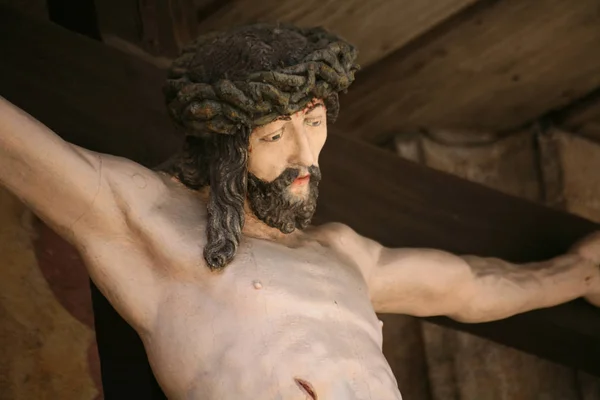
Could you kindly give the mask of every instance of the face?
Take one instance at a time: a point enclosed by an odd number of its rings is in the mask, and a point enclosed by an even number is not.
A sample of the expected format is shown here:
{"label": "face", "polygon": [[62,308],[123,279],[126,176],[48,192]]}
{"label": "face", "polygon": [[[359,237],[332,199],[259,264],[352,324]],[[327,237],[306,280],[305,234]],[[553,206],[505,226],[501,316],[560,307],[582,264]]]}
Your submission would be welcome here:
{"label": "face", "polygon": [[302,111],[255,129],[250,136],[248,167],[249,174],[248,185],[248,200],[253,211],[262,221],[288,234],[296,228],[304,228],[309,222],[316,208],[317,186],[320,179],[320,172],[318,168],[318,157],[327,137],[326,112],[323,102],[315,101]]}
{"label": "face", "polygon": [[290,193],[299,197],[306,196],[309,182],[308,171],[309,166],[318,166],[318,157],[327,137],[326,112],[323,102],[319,101],[310,105],[305,110],[298,112],[287,118],[280,119],[255,129],[250,136],[249,145],[248,171],[260,179],[267,182],[272,182],[288,168],[295,168],[300,170],[300,179],[294,182],[289,189]]}

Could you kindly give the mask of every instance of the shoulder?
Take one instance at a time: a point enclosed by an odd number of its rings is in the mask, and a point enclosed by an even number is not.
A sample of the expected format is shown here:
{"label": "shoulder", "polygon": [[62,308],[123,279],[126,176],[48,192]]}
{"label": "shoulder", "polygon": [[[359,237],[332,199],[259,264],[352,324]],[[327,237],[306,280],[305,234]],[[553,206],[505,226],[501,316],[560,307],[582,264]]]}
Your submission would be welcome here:
{"label": "shoulder", "polygon": [[361,236],[351,227],[345,224],[336,222],[315,226],[311,226],[307,231],[312,236],[319,241],[332,245],[338,245],[348,241],[357,241]]}
{"label": "shoulder", "polygon": [[104,175],[103,180],[114,199],[117,207],[124,216],[133,217],[131,216],[145,217],[150,213],[154,214],[174,204],[189,203],[193,197],[197,197],[197,191],[188,188],[171,175],[165,172],[153,170],[127,158],[103,155]]}
{"label": "shoulder", "polygon": [[323,245],[330,248],[347,260],[357,265],[365,277],[369,276],[373,268],[377,264],[382,248],[381,244],[360,234],[348,225],[342,223],[334,222],[310,228],[309,233],[318,241]]}
{"label": "shoulder", "polygon": [[155,171],[127,158],[106,154],[97,153],[75,146],[77,152],[90,162],[94,162],[99,172],[97,179],[99,180],[97,190],[94,197],[93,207],[81,218],[81,222],[92,221],[95,228],[91,232],[93,237],[100,235],[118,233],[123,234],[123,231],[132,228],[131,223],[135,221],[142,221],[161,208],[166,203],[170,203],[179,198],[190,195],[184,186],[166,173]]}
{"label": "shoulder", "polygon": [[104,177],[111,188],[119,193],[140,192],[155,192],[160,193],[167,189],[166,180],[166,175],[154,171],[138,163],[126,158],[103,154],[101,158],[105,175]]}
{"label": "shoulder", "polygon": [[92,151],[73,144],[71,144],[74,150],[85,160],[99,171],[98,178],[101,185],[99,189],[105,189],[104,192],[113,195],[125,195],[142,191],[146,193],[153,192],[160,192],[166,189],[165,178],[158,173],[128,158]]}

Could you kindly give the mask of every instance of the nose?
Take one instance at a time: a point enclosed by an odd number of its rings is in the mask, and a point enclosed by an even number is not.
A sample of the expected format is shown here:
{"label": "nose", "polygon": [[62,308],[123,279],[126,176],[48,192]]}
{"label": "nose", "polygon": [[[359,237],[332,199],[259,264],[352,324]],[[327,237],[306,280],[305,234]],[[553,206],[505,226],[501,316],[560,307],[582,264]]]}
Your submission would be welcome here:
{"label": "nose", "polygon": [[308,133],[304,128],[297,127],[294,132],[295,144],[294,148],[291,155],[290,163],[293,165],[308,167],[315,164],[315,157],[312,150]]}

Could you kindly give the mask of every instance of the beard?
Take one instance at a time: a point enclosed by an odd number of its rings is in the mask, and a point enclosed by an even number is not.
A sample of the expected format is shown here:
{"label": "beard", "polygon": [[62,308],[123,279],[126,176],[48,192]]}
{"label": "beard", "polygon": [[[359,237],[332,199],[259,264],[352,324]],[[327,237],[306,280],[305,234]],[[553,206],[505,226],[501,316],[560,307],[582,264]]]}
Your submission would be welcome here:
{"label": "beard", "polygon": [[307,169],[310,175],[309,186],[309,192],[307,198],[295,198],[290,189],[293,182],[299,175],[300,169],[288,168],[281,175],[271,182],[266,182],[248,172],[247,195],[250,207],[254,214],[262,221],[269,226],[277,229],[286,234],[292,233],[296,229],[304,229],[309,225],[316,209],[318,194],[318,185],[321,179],[320,169],[316,166],[311,166]]}

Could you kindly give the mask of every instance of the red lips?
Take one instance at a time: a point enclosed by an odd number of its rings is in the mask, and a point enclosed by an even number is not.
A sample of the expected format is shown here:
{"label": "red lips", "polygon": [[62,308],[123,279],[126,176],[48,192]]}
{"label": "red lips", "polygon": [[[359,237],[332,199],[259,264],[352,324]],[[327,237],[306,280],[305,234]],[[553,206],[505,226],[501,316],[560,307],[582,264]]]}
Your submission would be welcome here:
{"label": "red lips", "polygon": [[294,184],[301,184],[308,183],[310,179],[310,174],[306,174],[306,175],[299,177],[294,180]]}

